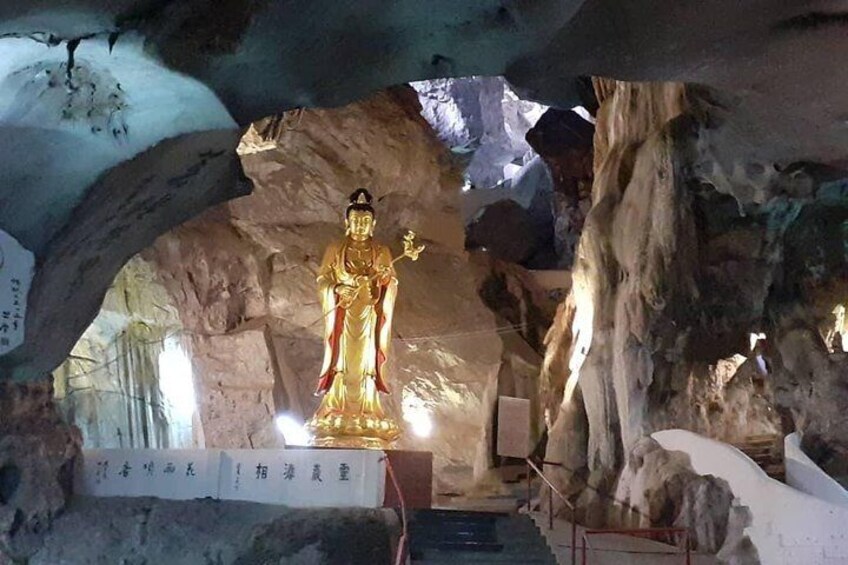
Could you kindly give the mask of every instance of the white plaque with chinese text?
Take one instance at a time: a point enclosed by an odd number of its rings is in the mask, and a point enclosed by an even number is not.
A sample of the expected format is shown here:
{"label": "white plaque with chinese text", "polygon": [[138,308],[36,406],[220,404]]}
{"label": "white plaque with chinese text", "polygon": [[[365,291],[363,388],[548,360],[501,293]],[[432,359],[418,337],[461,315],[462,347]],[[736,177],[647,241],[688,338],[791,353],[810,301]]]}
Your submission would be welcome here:
{"label": "white plaque with chinese text", "polygon": [[202,450],[191,449],[85,449],[83,453],[81,472],[76,475],[76,493],[93,496],[151,496],[166,499],[187,499],[211,497],[226,500],[240,500],[300,507],[379,507],[383,505],[386,474],[384,451],[367,450],[315,449]]}
{"label": "white plaque with chinese text", "polygon": [[385,479],[384,452],[371,450],[309,449],[261,450],[223,450],[221,458],[220,498],[288,505],[294,507],[380,507],[383,503]]}
{"label": "white plaque with chinese text", "polygon": [[24,340],[24,323],[26,312],[26,302],[33,274],[34,264],[34,255],[22,246],[11,235],[0,229],[0,355],[5,354],[19,346]]}
{"label": "white plaque with chinese text", "polygon": [[86,449],[83,454],[82,472],[77,475],[76,492],[93,496],[152,496],[167,499],[183,500],[218,496],[220,450],[171,449],[167,450],[147,449]]}

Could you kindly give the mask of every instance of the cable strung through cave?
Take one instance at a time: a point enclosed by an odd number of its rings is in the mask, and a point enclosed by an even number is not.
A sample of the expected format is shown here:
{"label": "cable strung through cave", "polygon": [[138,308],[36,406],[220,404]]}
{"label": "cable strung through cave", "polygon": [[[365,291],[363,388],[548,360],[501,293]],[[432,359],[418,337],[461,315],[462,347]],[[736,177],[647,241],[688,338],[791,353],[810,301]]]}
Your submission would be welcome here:
{"label": "cable strung through cave", "polygon": [[[526,323],[497,326],[490,328],[482,327],[477,329],[461,332],[441,334],[436,334],[408,337],[395,336],[392,340],[406,343],[411,343],[442,340],[453,340],[492,335],[505,335],[524,332],[527,328]],[[171,338],[182,336],[190,336],[211,337],[207,335],[183,329],[168,333],[159,339],[149,340],[137,340],[135,344],[145,346],[160,344]],[[125,353],[92,367],[85,371],[68,375],[66,380],[77,379],[97,372],[127,357],[129,353]],[[322,337],[280,336],[284,340],[319,342],[323,341]],[[122,333],[106,344],[106,348],[115,345],[124,334]],[[233,335],[237,332],[220,335]]]}

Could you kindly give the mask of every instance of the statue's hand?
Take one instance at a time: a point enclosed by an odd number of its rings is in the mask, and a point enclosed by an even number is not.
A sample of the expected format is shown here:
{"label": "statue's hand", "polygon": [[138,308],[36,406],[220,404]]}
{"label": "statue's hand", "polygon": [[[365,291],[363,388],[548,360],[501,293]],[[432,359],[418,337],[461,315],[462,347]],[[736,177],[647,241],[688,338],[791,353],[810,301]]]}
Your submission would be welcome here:
{"label": "statue's hand", "polygon": [[379,285],[383,285],[387,284],[391,279],[392,275],[390,266],[383,266],[379,267],[376,279]]}
{"label": "statue's hand", "polygon": [[357,294],[358,288],[350,285],[340,284],[335,286],[335,291],[339,298],[339,303],[341,307],[346,308],[352,303]]}

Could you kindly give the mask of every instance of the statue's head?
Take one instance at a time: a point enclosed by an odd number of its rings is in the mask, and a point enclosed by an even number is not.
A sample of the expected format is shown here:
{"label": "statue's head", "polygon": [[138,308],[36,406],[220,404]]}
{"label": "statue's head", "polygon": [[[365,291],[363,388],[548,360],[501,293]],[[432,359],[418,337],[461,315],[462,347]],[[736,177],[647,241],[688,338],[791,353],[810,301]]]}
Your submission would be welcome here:
{"label": "statue's head", "polygon": [[351,194],[349,203],[347,207],[345,220],[346,232],[350,238],[359,241],[364,241],[372,237],[376,221],[373,208],[371,204],[373,198],[367,189],[359,188]]}

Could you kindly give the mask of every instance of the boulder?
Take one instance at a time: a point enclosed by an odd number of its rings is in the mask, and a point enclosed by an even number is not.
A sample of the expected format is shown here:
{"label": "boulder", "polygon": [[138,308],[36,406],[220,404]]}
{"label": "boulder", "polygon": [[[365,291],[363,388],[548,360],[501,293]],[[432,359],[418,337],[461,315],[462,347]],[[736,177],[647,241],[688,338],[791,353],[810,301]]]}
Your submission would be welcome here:
{"label": "boulder", "polygon": [[65,509],[70,500],[75,462],[79,454],[81,443],[79,431],[64,422],[53,401],[53,388],[47,380],[22,384],[6,381],[0,383],[0,487],[0,563],[5,556],[13,562],[26,561],[41,544],[56,517]]}

